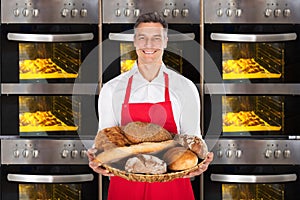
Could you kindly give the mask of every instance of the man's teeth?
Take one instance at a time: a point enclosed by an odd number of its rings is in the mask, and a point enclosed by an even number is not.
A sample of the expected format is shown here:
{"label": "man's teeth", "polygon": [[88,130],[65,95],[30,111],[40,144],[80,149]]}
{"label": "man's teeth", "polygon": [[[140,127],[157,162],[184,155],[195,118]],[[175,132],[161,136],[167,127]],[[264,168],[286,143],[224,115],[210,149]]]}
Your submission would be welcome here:
{"label": "man's teeth", "polygon": [[152,54],[156,51],[144,51],[145,54]]}

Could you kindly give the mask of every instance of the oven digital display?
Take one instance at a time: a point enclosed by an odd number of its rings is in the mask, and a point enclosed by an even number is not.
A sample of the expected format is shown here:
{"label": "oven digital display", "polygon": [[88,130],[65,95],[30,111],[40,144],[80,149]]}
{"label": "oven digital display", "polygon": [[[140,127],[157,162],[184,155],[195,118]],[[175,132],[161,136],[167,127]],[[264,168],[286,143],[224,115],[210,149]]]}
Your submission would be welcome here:
{"label": "oven digital display", "polygon": [[222,184],[222,200],[260,200],[264,199],[277,200],[284,200],[284,184]]}
{"label": "oven digital display", "polygon": [[57,200],[61,199],[80,200],[82,191],[81,184],[19,184],[19,200],[48,200],[57,199]]}
{"label": "oven digital display", "polygon": [[222,43],[222,77],[224,80],[243,79],[260,79],[271,78],[278,79],[283,78],[284,73],[284,43]]}
{"label": "oven digital display", "polygon": [[20,80],[39,79],[57,79],[64,78],[64,79],[73,78],[71,79],[77,78],[80,65],[81,65],[81,48],[82,48],[80,43],[19,43],[19,76]]}

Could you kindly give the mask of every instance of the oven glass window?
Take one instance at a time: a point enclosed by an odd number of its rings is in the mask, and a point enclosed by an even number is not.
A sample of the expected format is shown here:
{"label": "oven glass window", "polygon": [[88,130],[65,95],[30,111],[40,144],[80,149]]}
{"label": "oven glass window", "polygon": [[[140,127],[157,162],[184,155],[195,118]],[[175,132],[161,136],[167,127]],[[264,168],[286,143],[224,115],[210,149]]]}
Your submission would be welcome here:
{"label": "oven glass window", "polygon": [[[169,43],[167,49],[165,49],[163,57],[163,61],[166,65],[167,66],[173,69],[181,74],[183,73],[183,51],[177,44],[173,43]],[[135,51],[135,47],[134,47],[133,43],[120,43],[120,51],[121,59],[120,63],[121,69],[121,73],[125,72],[131,69],[137,59],[137,55]]]}
{"label": "oven glass window", "polygon": [[243,79],[263,79],[267,78],[278,79],[284,79],[284,43],[222,43],[222,77],[224,80]]}
{"label": "oven glass window", "polygon": [[19,96],[19,127],[20,135],[28,136],[29,135],[47,135],[47,132],[76,131],[77,131],[79,123],[80,117],[80,102],[80,97],[60,96]]}
{"label": "oven glass window", "polygon": [[277,200],[284,200],[284,184],[222,184],[222,200],[260,200],[264,199]]}
{"label": "oven glass window", "polygon": [[19,184],[19,200],[57,200],[61,199],[80,200],[82,191],[81,184]]}
{"label": "oven glass window", "polygon": [[21,82],[25,80],[44,79],[72,79],[77,78],[80,64],[81,66],[81,43],[19,43],[19,77]]}
{"label": "oven glass window", "polygon": [[222,96],[222,107],[223,129],[223,135],[236,133],[239,134],[246,134],[250,132],[259,134],[262,131],[283,131],[284,127],[284,96]]}

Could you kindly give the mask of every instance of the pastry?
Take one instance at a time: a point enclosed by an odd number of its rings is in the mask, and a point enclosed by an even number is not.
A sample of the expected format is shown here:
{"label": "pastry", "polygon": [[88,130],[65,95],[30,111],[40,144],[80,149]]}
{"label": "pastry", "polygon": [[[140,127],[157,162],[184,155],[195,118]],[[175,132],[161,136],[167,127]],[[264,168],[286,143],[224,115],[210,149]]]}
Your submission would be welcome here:
{"label": "pastry", "polygon": [[125,171],[132,173],[136,173],[153,174],[162,174],[166,172],[167,172],[167,166],[166,162],[162,160],[155,156],[151,155],[143,154],[141,154],[134,157],[129,158],[126,162],[125,167]]}
{"label": "pastry", "polygon": [[174,147],[172,148],[171,148],[164,154],[163,159],[167,164],[168,169],[174,171],[179,171],[188,169],[193,167],[197,165],[198,163],[198,159],[197,155],[188,149],[187,149],[183,147]]}
{"label": "pastry", "polygon": [[143,142],[159,142],[169,140],[171,140],[174,136],[165,129],[158,125],[152,123],[138,122],[131,122],[122,128],[125,134],[129,141],[135,144],[137,144]]}
{"label": "pastry", "polygon": [[114,127],[106,128],[98,132],[95,138],[94,147],[98,149],[100,151],[102,151],[110,149],[117,147],[121,147],[128,146],[131,144],[127,138],[125,136],[123,131],[117,126]]}
{"label": "pastry", "polygon": [[206,144],[205,141],[198,137],[193,135],[183,134],[179,134],[175,136],[174,139],[176,141],[182,146],[194,152],[199,158],[204,159],[206,156],[208,152],[208,149]]}

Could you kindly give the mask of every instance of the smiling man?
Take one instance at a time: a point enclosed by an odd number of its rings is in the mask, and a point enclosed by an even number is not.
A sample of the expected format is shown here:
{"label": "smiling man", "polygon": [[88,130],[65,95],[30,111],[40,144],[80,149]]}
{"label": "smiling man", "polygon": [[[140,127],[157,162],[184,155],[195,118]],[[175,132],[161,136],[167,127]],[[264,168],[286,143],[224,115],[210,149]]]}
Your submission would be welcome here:
{"label": "smiling man", "polygon": [[[99,130],[109,127],[118,126],[123,126],[130,122],[139,121],[157,124],[169,131],[175,134],[188,134],[195,135],[201,138],[200,129],[200,100],[198,91],[194,83],[175,71],[166,67],[162,59],[164,50],[167,46],[167,32],[168,26],[163,17],[156,12],[142,14],[138,19],[135,26],[134,44],[138,58],[131,70],[116,77],[103,85],[99,97],[98,105],[99,113]],[[197,176],[205,171],[213,158],[213,154],[209,152],[203,165],[183,178],[179,178],[168,182],[157,182],[153,183],[129,181],[114,175],[103,168],[99,162],[93,162],[95,149],[90,149],[88,155],[90,160],[89,165],[94,171],[105,176],[111,176],[108,194],[108,200],[122,200],[126,199],[135,200],[163,200],[167,199],[178,200],[193,200],[194,198],[190,177]]]}

